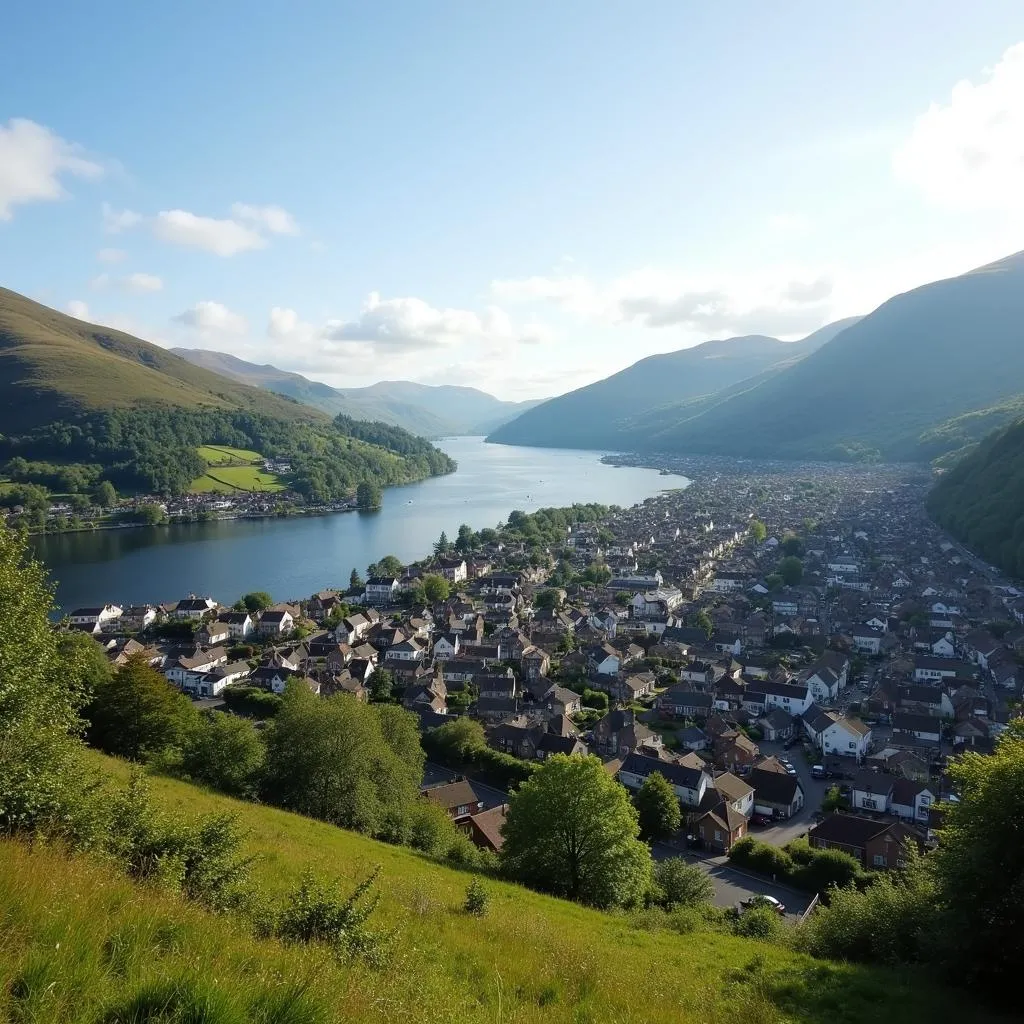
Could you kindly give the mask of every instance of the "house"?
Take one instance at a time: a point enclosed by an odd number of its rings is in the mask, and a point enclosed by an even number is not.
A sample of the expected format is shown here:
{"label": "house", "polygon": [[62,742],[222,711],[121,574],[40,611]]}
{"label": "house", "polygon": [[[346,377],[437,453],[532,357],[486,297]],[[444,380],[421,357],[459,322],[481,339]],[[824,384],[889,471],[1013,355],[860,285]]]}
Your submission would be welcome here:
{"label": "house", "polygon": [[656,698],[655,703],[658,710],[664,715],[681,718],[707,717],[711,713],[714,701],[713,694],[695,691],[684,685],[680,684],[668,688]]}
{"label": "house", "polygon": [[565,736],[556,734],[549,731],[543,734],[537,744],[536,757],[542,760],[557,754],[563,754],[567,756],[586,756],[588,752],[587,746],[581,741],[578,735],[571,735]]}
{"label": "house", "polygon": [[586,656],[591,670],[601,675],[618,675],[623,659],[618,651],[608,643],[587,649]]}
{"label": "house", "polygon": [[742,653],[742,640],[739,633],[723,629],[713,631],[710,638],[710,643],[717,652],[738,656]]}
{"label": "house", "polygon": [[804,805],[805,797],[802,786],[797,776],[788,774],[774,758],[769,758],[752,769],[745,781],[754,788],[754,809],[756,813],[782,818],[788,818],[799,812]]}
{"label": "house", "polygon": [[892,717],[894,739],[897,739],[896,733],[930,743],[937,743],[941,742],[942,719],[936,716],[897,711]]}
{"label": "house", "polygon": [[849,718],[837,712],[826,711],[814,703],[803,716],[804,731],[813,744],[824,754],[834,754],[854,757],[859,760],[866,756],[871,740],[871,728],[857,719]]}
{"label": "house", "polygon": [[197,679],[193,676],[184,684],[183,689],[201,699],[218,697],[227,686],[245,679],[250,673],[250,668],[247,662],[241,661],[216,666],[213,670],[202,675]]}
{"label": "house", "polygon": [[469,817],[470,839],[480,848],[497,853],[501,850],[504,839],[502,834],[508,809],[508,804],[502,804],[496,807],[473,814]]}
{"label": "house", "polygon": [[662,618],[672,613],[682,604],[684,599],[681,590],[675,587],[659,587],[655,589],[636,594],[630,603],[630,608],[632,616],[637,619]]}
{"label": "house", "polygon": [[77,627],[82,626],[98,626],[100,630],[105,628],[121,619],[123,614],[122,606],[109,604],[102,606],[76,608],[68,617],[70,625]]}
{"label": "house", "polygon": [[921,825],[927,824],[932,806],[937,802],[937,794],[927,783],[914,781],[910,779],[898,778],[894,780],[890,800],[890,811],[903,820]]}
{"label": "house", "polygon": [[425,646],[419,641],[414,638],[400,640],[387,646],[385,653],[385,664],[391,667],[393,662],[414,663],[421,662],[425,655]]}
{"label": "house", "polygon": [[565,687],[558,685],[553,685],[543,694],[542,701],[547,709],[557,714],[569,716],[577,714],[582,710],[582,699],[580,695]]}
{"label": "house", "polygon": [[838,849],[856,858],[865,868],[886,869],[898,868],[904,863],[906,844],[909,840],[920,844],[920,836],[902,823],[885,822],[850,814],[834,813],[809,830],[808,840],[813,849]]}
{"label": "house", "polygon": [[261,614],[257,628],[260,636],[281,636],[292,632],[294,628],[294,618],[288,610],[267,610]]}
{"label": "house", "polygon": [[423,791],[423,796],[429,801],[444,809],[456,824],[468,823],[470,818],[484,810],[484,803],[468,780],[460,779],[429,788]]}
{"label": "house", "polygon": [[854,648],[860,653],[868,655],[877,655],[881,653],[882,640],[884,635],[882,630],[866,626],[859,626],[852,629],[851,636]]}
{"label": "house", "polygon": [[188,598],[178,601],[171,614],[173,618],[180,620],[199,621],[217,609],[217,603],[210,597],[198,598],[191,594]]}
{"label": "house", "polygon": [[913,677],[914,681],[919,683],[934,682],[955,678],[964,668],[963,663],[955,660],[930,656],[916,656],[914,660],[914,670]]}
{"label": "house", "polygon": [[210,621],[197,635],[197,639],[205,645],[215,645],[227,642],[231,638],[230,628],[227,623],[220,620]]}
{"label": "house", "polygon": [[754,788],[737,776],[728,771],[714,778],[714,788],[729,805],[737,812],[747,818],[753,814],[755,793]]}
{"label": "house", "polygon": [[594,726],[592,732],[594,745],[601,754],[612,757],[624,758],[631,752],[643,747],[660,749],[663,744],[662,737],[646,726],[636,720],[636,714],[631,710],[615,709],[604,715]]}
{"label": "house", "polygon": [[227,662],[227,652],[221,647],[206,649],[198,646],[188,652],[179,654],[170,666],[166,668],[164,674],[169,681],[184,689],[202,675],[213,670],[216,666]]}
{"label": "house", "polygon": [[756,724],[761,728],[765,739],[771,742],[777,742],[787,740],[793,735],[795,727],[795,721],[792,716],[778,708],[773,708],[758,719]]}
{"label": "house", "polygon": [[648,776],[657,772],[661,774],[672,786],[677,797],[685,807],[695,808],[699,806],[712,782],[711,775],[705,770],[634,752],[626,757],[618,773],[619,780],[629,789],[639,790]]}
{"label": "house", "polygon": [[125,609],[118,624],[121,629],[140,630],[145,629],[156,621],[159,614],[155,606],[145,604],[130,606]]}
{"label": "house", "polygon": [[436,567],[437,571],[447,580],[451,583],[459,583],[468,580],[468,569],[466,561],[459,557],[438,560]]}
{"label": "house", "polygon": [[967,633],[962,642],[964,652],[972,662],[987,670],[990,666],[990,662],[1003,645],[984,629],[976,629]]}
{"label": "house", "polygon": [[869,771],[860,771],[851,784],[851,805],[854,810],[876,812],[888,812],[896,780],[892,777],[879,772]]}
{"label": "house", "polygon": [[249,612],[230,612],[222,614],[218,620],[228,626],[229,635],[231,639],[242,640],[249,636],[255,630],[255,624]]}
{"label": "house", "polygon": [[461,645],[459,632],[449,632],[438,635],[434,641],[432,651],[433,657],[435,661],[445,660],[457,656]]}
{"label": "house", "polygon": [[794,684],[775,682],[769,679],[759,683],[757,689],[765,694],[765,708],[779,708],[794,716],[803,714],[810,706],[813,700],[809,687],[804,684]]}
{"label": "house", "polygon": [[383,606],[392,604],[396,602],[399,589],[399,581],[396,577],[372,576],[366,581],[364,596],[364,601],[367,605],[376,606]]}
{"label": "house", "polygon": [[757,744],[743,733],[735,730],[731,730],[716,737],[714,748],[714,757],[716,764],[731,771],[748,769],[756,760],[760,753]]}
{"label": "house", "polygon": [[738,812],[728,802],[723,802],[715,809],[707,811],[696,820],[696,829],[704,849],[720,853],[728,853],[734,844],[744,837],[747,833],[749,818]]}
{"label": "house", "polygon": [[520,660],[523,678],[528,681],[533,681],[541,678],[546,675],[550,667],[550,657],[546,652],[535,646],[529,646],[523,652]]}
{"label": "house", "polygon": [[833,702],[837,699],[840,686],[840,679],[838,674],[828,666],[822,665],[818,665],[807,668],[797,679],[809,688],[814,702],[818,704],[828,704]]}

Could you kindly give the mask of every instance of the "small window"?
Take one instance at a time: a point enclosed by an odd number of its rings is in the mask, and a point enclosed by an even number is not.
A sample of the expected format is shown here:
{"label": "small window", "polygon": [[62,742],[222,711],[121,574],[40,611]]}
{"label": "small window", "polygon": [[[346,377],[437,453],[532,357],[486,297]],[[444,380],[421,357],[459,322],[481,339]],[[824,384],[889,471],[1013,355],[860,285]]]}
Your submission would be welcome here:
{"label": "small window", "polygon": [[715,830],[714,834],[714,838],[716,842],[721,842],[723,838],[723,833],[719,830]]}
{"label": "small window", "polygon": [[878,867],[884,867],[886,864],[886,859],[884,855],[880,854],[875,854],[873,857],[873,866]]}

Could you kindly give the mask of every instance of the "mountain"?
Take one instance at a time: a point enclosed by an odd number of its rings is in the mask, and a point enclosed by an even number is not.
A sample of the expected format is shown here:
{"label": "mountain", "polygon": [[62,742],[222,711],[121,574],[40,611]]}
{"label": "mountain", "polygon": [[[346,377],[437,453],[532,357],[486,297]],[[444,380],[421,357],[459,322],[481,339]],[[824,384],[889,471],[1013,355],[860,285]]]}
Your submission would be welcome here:
{"label": "mountain", "polygon": [[1024,576],[1024,420],[1019,420],[1008,427],[993,433],[974,450],[941,476],[928,498],[929,511],[938,522],[968,547],[1007,572],[1018,577]]}
{"label": "mountain", "polygon": [[894,297],[794,365],[692,411],[682,407],[653,426],[642,444],[646,449],[759,457],[808,458],[881,458],[891,460],[925,460],[975,441],[983,430],[1005,422],[1019,411],[1024,384],[1024,252],[959,276],[929,284]]}
{"label": "mountain", "polygon": [[533,402],[506,402],[471,387],[430,386],[404,381],[384,381],[369,387],[338,389],[268,364],[255,364],[226,353],[200,349],[176,348],[171,351],[192,363],[246,384],[281,394],[334,415],[341,414],[360,419],[379,420],[427,437],[485,434],[537,404]]}
{"label": "mountain", "polygon": [[494,431],[488,439],[499,443],[562,447],[597,448],[621,446],[634,418],[645,416],[657,408],[707,396],[781,365],[803,358],[856,322],[856,317],[825,326],[802,340],[790,343],[759,335],[711,341],[675,352],[647,357],[610,377],[545,402]]}
{"label": "mountain", "polygon": [[[181,493],[207,471],[198,448],[216,443],[277,458],[292,465],[287,487],[315,501],[331,501],[348,494],[364,479],[383,485],[408,482],[455,469],[450,459],[423,439],[393,426],[341,418],[336,422],[317,409],[196,366],[169,351],[122,332],[67,316],[7,289],[0,289],[0,461],[6,461],[7,484],[42,486],[73,493],[87,493],[102,477],[124,491]],[[10,487],[2,492],[8,503],[23,504],[24,490],[11,499]]]}

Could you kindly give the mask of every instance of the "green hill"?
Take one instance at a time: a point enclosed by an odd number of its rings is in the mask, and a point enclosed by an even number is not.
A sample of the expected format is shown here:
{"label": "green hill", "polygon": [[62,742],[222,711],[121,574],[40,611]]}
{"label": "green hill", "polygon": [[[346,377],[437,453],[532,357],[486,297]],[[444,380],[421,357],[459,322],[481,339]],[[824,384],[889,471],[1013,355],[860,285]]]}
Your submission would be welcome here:
{"label": "green hill", "polygon": [[695,411],[683,409],[653,425],[644,442],[646,449],[758,457],[929,459],[976,441],[984,427],[1010,419],[1024,387],[1024,253],[986,267],[898,295],[798,363],[748,389]]}
{"label": "green hill", "polygon": [[501,443],[561,447],[603,448],[629,446],[634,422],[650,415],[655,410],[708,396],[777,367],[802,358],[857,321],[854,317],[823,327],[799,342],[788,343],[760,335],[708,342],[672,353],[648,357],[603,380],[540,404],[492,433],[489,440]]}
{"label": "green hill", "polygon": [[398,426],[425,437],[485,434],[537,404],[533,402],[506,402],[474,388],[450,386],[430,386],[407,381],[384,381],[367,387],[338,389],[268,364],[255,364],[226,353],[200,349],[176,348],[171,351],[194,364],[251,386],[263,388],[334,415],[343,414],[356,419],[375,420]]}
{"label": "green hill", "polygon": [[[241,921],[200,911],[154,888],[130,883],[100,862],[62,856],[58,849],[0,841],[0,915],[5,935],[0,947],[0,989],[5,1019],[42,1022],[201,1021],[207,1024],[419,1021],[441,1024],[553,1024],[755,1022],[759,1024],[856,1024],[872,1018],[967,1023],[990,1020],[965,997],[941,988],[910,969],[898,972],[813,960],[780,946],[711,933],[679,934],[649,917],[605,914],[496,881],[484,881],[491,898],[488,914],[478,919],[461,911],[469,875],[431,862],[421,856],[285,812],[230,800],[175,781],[152,779],[157,800],[188,812],[228,811],[241,816],[257,877],[273,899],[294,888],[306,868],[343,879],[346,891],[379,864],[381,901],[372,923],[394,935],[389,965],[381,970],[333,958],[324,951],[253,938]],[[125,777],[126,765],[103,758],[110,773]]]}
{"label": "green hill", "polygon": [[1024,578],[1024,419],[990,436],[969,454],[941,476],[929,497],[929,510],[935,519],[972,550],[1009,573]]}
{"label": "green hill", "polygon": [[374,480],[382,485],[407,482],[455,468],[450,459],[425,441],[396,428],[332,420],[322,412],[266,390],[247,385],[196,366],[166,350],[119,331],[80,321],[5,289],[0,289],[0,456],[9,479],[18,484],[41,484],[67,491],[86,490],[102,477],[122,491],[181,493],[207,469],[197,450],[203,444],[228,445],[291,462],[293,471],[287,485],[314,500],[333,500],[352,490],[360,480]]}

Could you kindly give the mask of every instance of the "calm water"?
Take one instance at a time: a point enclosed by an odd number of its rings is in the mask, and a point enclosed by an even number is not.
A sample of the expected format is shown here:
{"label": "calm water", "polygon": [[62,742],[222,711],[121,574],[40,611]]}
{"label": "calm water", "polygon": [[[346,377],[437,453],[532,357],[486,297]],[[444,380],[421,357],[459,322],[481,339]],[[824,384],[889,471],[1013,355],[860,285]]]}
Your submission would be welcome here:
{"label": "calm water", "polygon": [[443,529],[453,538],[462,522],[478,529],[499,524],[514,509],[526,510],[590,502],[628,506],[687,481],[682,477],[665,477],[653,470],[602,465],[599,453],[484,444],[483,438],[454,438],[439,443],[460,465],[454,474],[384,491],[383,509],[370,513],[348,513],[296,519],[244,520],[33,537],[36,554],[49,566],[58,583],[57,599],[64,609],[105,602],[136,603],[175,600],[193,591],[229,603],[245,592],[262,588],[280,600],[305,596],[328,586],[346,586],[353,566],[360,570],[388,553],[407,561],[425,557]]}

